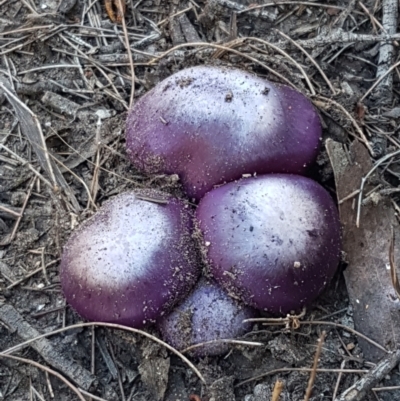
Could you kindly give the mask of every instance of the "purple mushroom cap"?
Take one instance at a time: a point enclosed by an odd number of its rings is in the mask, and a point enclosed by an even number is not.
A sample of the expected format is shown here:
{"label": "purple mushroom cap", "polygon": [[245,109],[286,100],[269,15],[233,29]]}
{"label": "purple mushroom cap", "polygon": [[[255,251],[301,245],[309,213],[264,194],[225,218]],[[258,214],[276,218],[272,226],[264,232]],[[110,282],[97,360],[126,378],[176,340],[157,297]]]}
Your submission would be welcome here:
{"label": "purple mushroom cap", "polygon": [[259,309],[278,314],[285,314],[293,310],[297,310],[313,301],[327,285],[336,271],[340,257],[340,224],[337,208],[327,191],[314,181],[305,177],[293,175],[275,174],[246,179],[226,184],[211,191],[200,201],[196,214],[199,228],[203,235],[202,247],[212,275],[230,294]]}
{"label": "purple mushroom cap", "polygon": [[[251,323],[243,323],[244,319],[256,317],[256,310],[242,304],[228,296],[219,286],[214,283],[208,282],[202,279],[185,301],[181,304],[170,314],[159,321],[158,326],[164,339],[171,345],[180,350],[196,344],[217,340],[235,339],[251,329]],[[201,357],[207,355],[218,355],[228,350],[228,345],[223,342],[217,342],[215,343],[210,343],[194,349],[191,353],[194,356]]]}
{"label": "purple mushroom cap", "polygon": [[314,162],[319,151],[321,128],[319,117],[311,102],[300,93],[286,86],[269,82],[244,71],[206,66],[199,66],[180,71],[160,83],[140,99],[130,111],[127,119],[126,142],[128,155],[134,166],[147,173],[178,174],[189,197],[199,199],[216,185],[238,179],[245,173],[287,173],[304,174],[310,164]]}
{"label": "purple mushroom cap", "polygon": [[[89,320],[117,323],[138,328],[159,318],[161,314],[170,310],[179,301],[185,297],[197,280],[200,270],[191,236],[192,220],[190,211],[184,203],[158,191],[144,190],[120,194],[104,204],[96,214],[85,222],[73,233],[65,246],[61,261],[61,282],[63,291],[68,302],[80,315]],[[156,203],[142,199],[143,196],[164,200],[166,204]]]}

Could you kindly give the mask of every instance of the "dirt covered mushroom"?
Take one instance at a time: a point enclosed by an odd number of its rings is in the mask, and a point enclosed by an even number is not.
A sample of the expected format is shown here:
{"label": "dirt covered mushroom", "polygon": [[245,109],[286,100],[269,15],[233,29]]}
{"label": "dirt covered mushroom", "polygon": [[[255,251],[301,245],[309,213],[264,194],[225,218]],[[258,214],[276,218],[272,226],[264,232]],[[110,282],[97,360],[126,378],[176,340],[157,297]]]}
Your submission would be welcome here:
{"label": "dirt covered mushroom", "polygon": [[180,71],[163,81],[136,102],[135,106],[130,110],[127,121],[126,137],[127,151],[131,161],[137,168],[148,173],[178,174],[189,197],[199,199],[216,185],[237,179],[247,173],[290,173],[303,174],[314,161],[318,153],[321,134],[321,127],[319,117],[311,102],[300,93],[286,86],[269,82],[241,70],[203,66],[199,66]]}
{"label": "dirt covered mushroom", "polygon": [[217,284],[201,279],[193,291],[184,302],[174,309],[172,313],[162,318],[157,324],[165,340],[176,348],[182,350],[190,346],[207,342],[210,342],[192,350],[191,355],[199,357],[217,355],[224,353],[229,349],[227,343],[222,342],[218,342],[211,343],[215,340],[220,340],[235,339],[251,329],[251,324],[247,323],[243,323],[243,320],[257,316],[257,312],[253,309],[240,303],[227,295]]}
{"label": "dirt covered mushroom", "polygon": [[327,191],[314,181],[308,178],[294,175],[273,174],[238,181],[221,186],[209,192],[200,202],[196,212],[197,223],[203,235],[202,247],[212,275],[231,295],[241,298],[244,302],[257,308],[279,314],[297,310],[313,301],[326,286],[333,276],[338,266],[340,253],[340,226],[337,208]]}
{"label": "dirt covered mushroom", "polygon": [[[195,283],[200,273],[191,236],[192,220],[190,210],[184,202],[158,191],[144,190],[120,194],[109,201],[91,218],[83,223],[71,236],[64,249],[61,261],[61,282],[63,291],[68,302],[80,315],[89,320],[119,323],[138,328],[159,318],[161,314],[168,311],[187,294]],[[143,199],[157,199],[156,203]]]}

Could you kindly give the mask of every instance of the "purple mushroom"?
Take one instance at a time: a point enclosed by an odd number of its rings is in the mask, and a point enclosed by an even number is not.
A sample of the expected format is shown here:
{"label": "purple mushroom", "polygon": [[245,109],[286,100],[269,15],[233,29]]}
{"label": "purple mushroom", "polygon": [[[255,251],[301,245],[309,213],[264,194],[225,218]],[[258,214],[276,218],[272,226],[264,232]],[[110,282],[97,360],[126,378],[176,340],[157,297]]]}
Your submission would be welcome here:
{"label": "purple mushroom", "polygon": [[319,117],[311,102],[300,93],[286,86],[269,82],[245,71],[207,66],[199,66],[180,71],[163,81],[136,102],[128,115],[126,135],[127,152],[134,166],[148,174],[157,173],[178,174],[189,197],[198,200],[216,185],[238,179],[244,174],[285,173],[303,174],[315,160],[319,149],[321,130]]}
{"label": "purple mushroom", "polygon": [[[190,211],[185,203],[158,191],[144,190],[120,194],[109,201],[91,218],[83,223],[72,235],[65,246],[61,261],[61,282],[63,291],[68,302],[80,315],[89,320],[118,323],[138,328],[159,318],[162,313],[170,311],[174,305],[185,297],[197,280],[200,271],[191,237],[192,219]],[[156,203],[143,199],[157,199]]]}
{"label": "purple mushroom", "polygon": [[[251,324],[246,324],[242,321],[256,316],[256,310],[242,304],[230,297],[217,285],[202,279],[188,298],[169,315],[163,318],[158,322],[158,326],[165,340],[174,347],[181,350],[193,345],[218,340],[234,339],[242,335],[251,328]],[[206,344],[194,349],[191,354],[195,356],[200,357],[207,355],[218,355],[227,351],[228,347],[227,343],[221,342],[215,342]]]}
{"label": "purple mushroom", "polygon": [[275,174],[246,179],[227,184],[210,191],[200,202],[196,214],[199,227],[203,235],[202,246],[212,275],[231,295],[238,297],[251,306],[277,314],[285,314],[309,304],[317,297],[330,281],[338,266],[340,254],[340,226],[337,208],[329,194],[318,183],[305,177],[293,175]]}

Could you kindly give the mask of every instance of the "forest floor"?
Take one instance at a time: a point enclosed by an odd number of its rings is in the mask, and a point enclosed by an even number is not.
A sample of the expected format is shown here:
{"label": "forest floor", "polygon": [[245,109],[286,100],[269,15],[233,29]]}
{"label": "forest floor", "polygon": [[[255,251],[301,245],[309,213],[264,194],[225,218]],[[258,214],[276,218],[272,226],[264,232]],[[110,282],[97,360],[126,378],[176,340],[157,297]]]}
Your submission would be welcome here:
{"label": "forest floor", "polygon": [[[245,0],[0,0],[0,400],[35,400],[208,401],[301,401],[312,388],[310,400],[392,400],[400,400],[400,372],[398,366],[399,303],[396,292],[396,268],[389,264],[390,227],[396,224],[400,175],[399,151],[400,83],[397,24],[397,1],[384,0],[309,2],[272,0],[261,5]],[[259,344],[239,345],[220,357],[184,360],[147,336],[124,329],[86,324],[66,303],[60,288],[59,265],[62,248],[74,228],[94,213],[105,200],[127,189],[150,187],[181,194],[176,182],[167,175],[145,176],[131,167],[125,151],[125,119],[130,105],[166,77],[182,69],[200,64],[240,68],[270,80],[292,85],[311,99],[321,115],[325,140],[314,175],[338,199],[345,232],[343,260],[338,273],[322,296],[302,316],[258,323],[241,340]],[[364,281],[353,272],[369,263],[382,268],[377,277],[364,273]],[[355,157],[344,174],[339,167],[347,157]],[[369,306],[377,311],[372,320],[362,315]],[[370,235],[367,246],[356,238],[362,233]],[[118,18],[119,5],[127,3],[124,18]],[[363,295],[371,301],[358,311]],[[353,165],[364,167],[356,174],[351,171]],[[146,331],[159,339],[154,327]],[[353,230],[359,220],[360,230]]]}

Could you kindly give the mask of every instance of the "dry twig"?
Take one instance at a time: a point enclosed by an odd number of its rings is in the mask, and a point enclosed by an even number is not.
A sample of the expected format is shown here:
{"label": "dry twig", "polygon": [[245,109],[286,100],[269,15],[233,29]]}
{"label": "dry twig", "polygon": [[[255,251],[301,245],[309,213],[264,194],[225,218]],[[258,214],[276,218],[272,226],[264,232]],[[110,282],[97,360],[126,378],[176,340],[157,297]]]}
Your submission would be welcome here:
{"label": "dry twig", "polygon": [[261,62],[255,58],[248,55],[239,51],[233,49],[229,47],[216,44],[212,43],[197,42],[195,43],[187,43],[176,46],[168,50],[155,58],[147,64],[152,65],[168,55],[179,49],[187,47],[198,47],[205,48],[209,47],[218,49],[226,51],[240,56],[256,63],[261,66],[274,75],[292,87],[296,86],[286,78],[275,70],[264,63]]}
{"label": "dry twig", "polygon": [[[63,357],[48,339],[44,338],[47,335],[40,335],[36,329],[29,325],[16,309],[10,305],[4,303],[0,303],[0,320],[15,330],[20,337],[26,341],[23,344],[29,343],[42,356],[45,361],[58,370],[62,372],[82,388],[88,390],[95,380],[94,376],[80,365],[71,359]],[[10,349],[0,352],[1,357],[11,354]]]}
{"label": "dry twig", "polygon": [[276,28],[276,32],[284,38],[289,41],[296,47],[303,52],[306,56],[318,70],[330,89],[333,95],[335,95],[336,91],[332,84],[326,75],[318,64],[310,54],[300,45],[298,43],[282,32]]}
{"label": "dry twig", "polygon": [[312,370],[310,376],[307,387],[306,392],[304,399],[304,401],[308,401],[311,395],[316,375],[317,368],[322,348],[322,346],[326,336],[326,332],[324,330],[318,340],[318,343],[316,352],[314,358]]}
{"label": "dry twig", "polygon": [[382,360],[363,377],[359,380],[352,386],[341,394],[335,401],[360,401],[364,400],[366,395],[369,390],[373,387],[395,368],[399,364],[400,360],[400,348],[394,352],[390,354]]}
{"label": "dry twig", "polygon": [[92,322],[88,323],[80,323],[61,328],[44,334],[35,336],[35,337],[28,340],[15,346],[8,348],[1,353],[7,355],[24,348],[28,345],[37,341],[53,335],[77,328],[90,327],[94,326],[107,327],[116,329],[123,330],[144,336],[161,345],[178,356],[180,358],[192,369],[203,383],[206,383],[205,380],[199,371],[184,355],[168,344],[154,336],[142,330],[132,328],[117,324],[110,323],[96,322]]}
{"label": "dry twig", "polygon": [[343,113],[345,114],[347,118],[351,121],[358,134],[360,135],[360,139],[365,145],[373,157],[375,155],[375,153],[361,128],[353,116],[339,103],[331,99],[322,96],[318,96],[318,98],[329,105],[331,105],[338,109]]}
{"label": "dry twig", "polygon": [[[345,325],[334,322],[315,320],[310,321],[298,321],[298,325],[305,325],[309,324],[314,325],[325,325],[329,326],[329,325],[343,329],[352,333],[363,339],[376,347],[386,353],[390,352],[381,345],[376,342],[370,338],[359,332]],[[252,319],[247,319],[243,321],[243,323],[252,322],[256,322],[263,323],[263,325],[278,325],[278,324],[287,326],[290,321],[288,318],[277,319],[261,318],[250,318]],[[270,323],[271,319],[274,322]]]}
{"label": "dry twig", "polygon": [[105,5],[106,11],[108,15],[112,22],[119,23],[121,23],[124,18],[126,10],[126,5],[124,0],[105,0]]}
{"label": "dry twig", "polygon": [[188,347],[182,350],[181,349],[181,353],[186,353],[194,349],[200,348],[206,346],[206,345],[222,343],[231,344],[241,345],[253,347],[257,347],[264,346],[264,344],[260,342],[253,342],[240,340],[230,339],[219,339],[215,340],[212,340],[205,342],[195,344]]}
{"label": "dry twig", "polygon": [[36,181],[36,177],[32,179],[30,184],[28,188],[28,192],[26,196],[20,212],[18,217],[15,223],[12,231],[10,235],[5,236],[5,238],[1,241],[0,242],[0,246],[4,246],[10,244],[13,240],[14,239],[21,221],[23,217],[25,209],[27,205],[31,195],[34,185]]}
{"label": "dry twig", "polygon": [[[124,8],[122,14],[121,22],[122,22],[123,29],[125,41],[124,42],[125,46],[128,56],[131,74],[131,93],[130,98],[129,107],[132,107],[134,99],[135,91],[135,71],[133,62],[132,53],[130,46],[129,38],[125,19],[125,8]],[[119,2],[119,7],[122,11],[122,9],[125,5],[124,0],[114,0],[118,2]]]}
{"label": "dry twig", "polygon": [[284,385],[283,381],[277,380],[275,383],[272,396],[271,399],[271,401],[279,401],[281,393],[283,389],[283,385]]}
{"label": "dry twig", "polygon": [[[260,380],[264,378],[278,373],[293,372],[302,372],[306,373],[314,371],[312,368],[301,368],[285,367],[283,368],[274,369],[265,373],[247,379],[235,385],[236,388],[242,386],[251,382]],[[317,368],[315,373],[346,373],[361,374],[368,373],[368,370],[362,369],[335,369]]]}
{"label": "dry twig", "polygon": [[[379,99],[381,103],[389,105],[392,101],[393,92],[392,87],[393,80],[392,75],[388,71],[392,62],[394,54],[394,44],[391,42],[381,44],[380,50],[379,52],[378,67],[376,75],[379,83],[374,87],[374,94],[375,98]],[[382,24],[384,28],[385,34],[391,35],[396,33],[397,29],[398,11],[398,0],[382,0]]]}
{"label": "dry twig", "polygon": [[0,352],[0,358],[6,358],[18,361],[24,363],[32,365],[42,370],[43,370],[47,373],[49,373],[56,377],[66,384],[78,397],[81,401],[86,401],[84,397],[82,395],[78,388],[77,388],[71,383],[67,380],[59,373],[41,364],[31,360],[24,358],[18,357],[11,355],[7,355]]}

